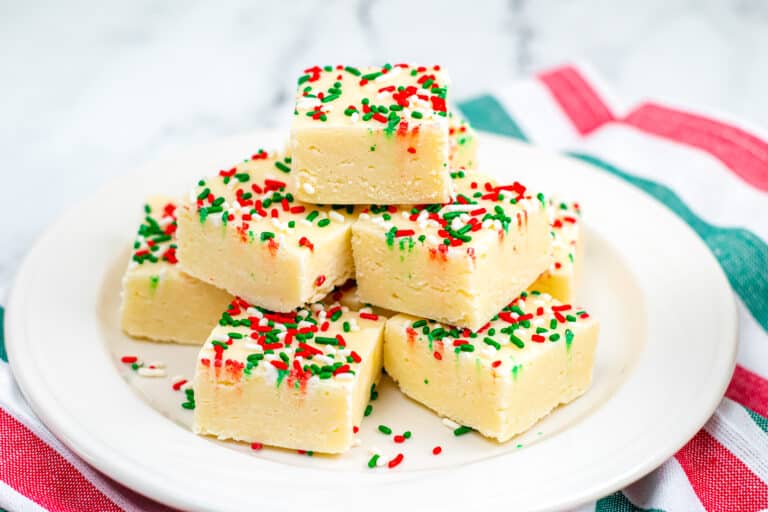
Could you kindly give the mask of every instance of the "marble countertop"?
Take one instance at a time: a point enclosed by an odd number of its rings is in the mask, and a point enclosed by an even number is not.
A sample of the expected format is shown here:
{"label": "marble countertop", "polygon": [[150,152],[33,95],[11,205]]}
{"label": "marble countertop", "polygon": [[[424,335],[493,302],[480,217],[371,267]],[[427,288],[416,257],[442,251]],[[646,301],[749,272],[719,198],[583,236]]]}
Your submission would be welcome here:
{"label": "marble countertop", "polygon": [[0,294],[35,237],[62,211],[109,179],[167,149],[261,127],[285,125],[291,111],[290,98],[297,73],[309,64],[345,62],[367,63],[394,60],[440,63],[451,70],[454,97],[467,97],[570,59],[589,61],[622,98],[630,102],[650,97],[727,113],[768,127],[768,4],[759,0],[646,0],[642,2],[525,0],[459,2],[396,0],[261,2],[161,2],[138,0],[124,3],[70,2],[43,6],[36,2],[0,3],[0,140],[5,212],[0,221]]}

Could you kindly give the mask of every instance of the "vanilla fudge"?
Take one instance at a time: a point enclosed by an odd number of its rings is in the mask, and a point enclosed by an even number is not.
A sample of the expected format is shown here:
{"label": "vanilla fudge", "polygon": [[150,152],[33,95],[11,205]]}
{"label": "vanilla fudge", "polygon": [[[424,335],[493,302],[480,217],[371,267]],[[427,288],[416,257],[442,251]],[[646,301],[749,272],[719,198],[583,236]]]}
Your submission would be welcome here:
{"label": "vanilla fudge", "polygon": [[443,205],[422,205],[409,208],[389,206],[372,206],[361,214],[353,227],[352,243],[359,297],[364,301],[380,307],[470,328],[478,328],[531,284],[549,267],[551,260],[551,239],[545,199],[542,194],[532,196],[521,184],[499,185],[470,181],[470,192],[458,194],[455,200]]}
{"label": "vanilla fudge", "polygon": [[443,325],[432,321],[406,315],[397,315],[387,321],[384,348],[384,364],[386,372],[397,382],[403,393],[445,417],[476,430],[483,435],[503,442],[526,430],[560,404],[568,403],[584,393],[590,385],[599,325],[586,312],[568,304],[562,304],[546,294],[524,292],[493,318],[490,323],[475,331]]}
{"label": "vanilla fudge", "polygon": [[299,79],[289,149],[292,155],[297,199],[311,203],[334,204],[367,204],[372,203],[401,204],[447,202],[451,197],[451,183],[449,172],[449,113],[446,105],[449,77],[439,66],[422,67],[403,64],[387,65],[380,67],[355,68],[348,66],[309,67]]}
{"label": "vanilla fudge", "polygon": [[336,302],[353,310],[360,311],[366,311],[378,315],[379,317],[388,318],[397,314],[397,312],[375,306],[364,302],[360,298],[357,292],[357,286],[355,280],[351,280],[339,287],[338,287],[325,298],[323,302],[330,304]]}
{"label": "vanilla fudge", "polygon": [[469,123],[454,112],[449,112],[449,168],[454,172],[463,169],[477,169],[477,136]]}
{"label": "vanilla fudge", "polygon": [[169,341],[188,344],[202,344],[224,308],[232,298],[228,293],[185,274],[179,267],[176,255],[177,204],[174,199],[158,196],[150,198],[144,207],[144,219],[138,231],[132,250],[130,262],[122,280],[122,302],[120,314],[121,327],[128,335],[159,341]]}
{"label": "vanilla fudge", "polygon": [[315,206],[299,202],[290,187],[291,159],[281,154],[274,154],[261,150],[239,165],[199,181],[179,211],[179,260],[184,270],[192,275],[262,307],[278,311],[290,311],[306,303],[320,300],[335,287],[353,276],[353,265],[350,243],[354,207]]}
{"label": "vanilla fudge", "polygon": [[553,260],[548,270],[543,273],[528,289],[550,294],[558,300],[565,302],[571,302],[574,298],[576,287],[580,273],[580,269],[583,256],[583,236],[581,232],[580,216],[581,214],[579,204],[571,201],[571,203],[550,199],[548,207],[551,225],[552,247]]}
{"label": "vanilla fudge", "polygon": [[234,440],[323,453],[342,453],[352,446],[356,428],[362,420],[372,387],[381,376],[382,344],[385,321],[370,313],[354,312],[338,304],[327,305],[316,303],[289,313],[274,313],[236,298],[224,313],[199,353],[194,381],[195,411],[193,428],[196,433]]}

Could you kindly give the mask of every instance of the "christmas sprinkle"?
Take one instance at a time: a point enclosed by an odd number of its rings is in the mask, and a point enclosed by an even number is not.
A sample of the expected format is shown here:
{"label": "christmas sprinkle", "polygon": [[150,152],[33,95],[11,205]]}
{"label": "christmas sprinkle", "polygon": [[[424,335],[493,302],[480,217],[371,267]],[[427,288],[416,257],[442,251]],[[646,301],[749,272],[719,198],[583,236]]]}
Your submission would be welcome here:
{"label": "christmas sprinkle", "polygon": [[[156,200],[144,205],[144,220],[140,226],[133,245],[133,250],[131,258],[131,266],[162,262],[174,265],[178,262],[176,255],[177,246],[175,233],[177,229],[176,211],[177,207],[175,203],[170,201],[161,201]],[[151,276],[150,281],[152,287],[156,288],[159,281],[159,276]]]}
{"label": "christmas sprinkle", "polygon": [[[434,359],[448,363],[458,357],[466,357],[474,359],[479,368],[484,367],[495,375],[501,375],[507,371],[515,379],[523,367],[514,357],[529,346],[541,344],[562,344],[567,351],[575,339],[577,326],[590,318],[587,313],[569,304],[561,304],[547,294],[532,291],[523,293],[477,331],[444,325],[432,320],[416,320],[404,325],[405,333],[409,340],[429,351]],[[461,427],[445,417],[442,423],[455,430]]]}
{"label": "christmas sprinkle", "polygon": [[[407,64],[385,64],[379,67],[358,68],[350,66],[315,66],[305,69],[299,80],[294,113],[297,118],[318,123],[332,122],[356,125],[383,130],[388,134],[404,136],[418,132],[421,126],[437,123],[447,125],[449,114],[447,106],[448,78],[439,66],[415,66]],[[375,146],[371,146],[369,151],[375,151]]]}
{"label": "christmas sprinkle", "polygon": [[[240,298],[235,298],[221,317],[218,325],[204,346],[199,361],[199,370],[210,379],[221,382],[235,383],[260,375],[278,387],[282,385],[293,386],[299,389],[330,379],[338,381],[354,381],[364,360],[362,356],[348,345],[342,325],[356,315],[337,303],[330,304],[316,303],[298,309],[289,313],[277,313],[251,304]],[[379,320],[359,319],[355,322],[384,322]],[[370,392],[372,396],[377,392],[373,386]]]}

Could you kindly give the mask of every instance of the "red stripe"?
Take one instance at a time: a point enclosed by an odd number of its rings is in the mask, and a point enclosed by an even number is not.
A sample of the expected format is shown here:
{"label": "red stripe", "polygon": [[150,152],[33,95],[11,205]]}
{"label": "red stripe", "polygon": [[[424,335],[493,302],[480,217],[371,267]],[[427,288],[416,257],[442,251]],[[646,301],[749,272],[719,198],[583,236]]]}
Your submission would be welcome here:
{"label": "red stripe", "polygon": [[706,431],[702,430],[675,455],[686,474],[694,490],[705,509],[711,512],[750,512],[762,510],[768,506],[768,486],[750,471],[748,467],[731,453]]}
{"label": "red stripe", "polygon": [[646,103],[637,108],[622,121],[645,132],[701,149],[710,153],[749,184],[763,191],[768,191],[768,143],[741,129],[712,119],[651,103]]}
{"label": "red stripe", "polygon": [[549,90],[562,109],[582,136],[590,133],[607,122],[613,121],[615,117],[607,106],[602,100],[595,90],[576,68],[569,66],[564,66],[539,74],[537,77]]}
{"label": "red stripe", "polygon": [[46,509],[60,511],[84,512],[91,511],[95,512],[110,511],[120,512],[120,508],[104,495],[73,466],[57,452],[42,441],[23,425],[0,408],[0,479],[22,494]]}
{"label": "red stripe", "polygon": [[768,381],[757,374],[750,371],[739,365],[737,365],[731,382],[725,394],[729,398],[749,408],[763,416],[768,416]]}

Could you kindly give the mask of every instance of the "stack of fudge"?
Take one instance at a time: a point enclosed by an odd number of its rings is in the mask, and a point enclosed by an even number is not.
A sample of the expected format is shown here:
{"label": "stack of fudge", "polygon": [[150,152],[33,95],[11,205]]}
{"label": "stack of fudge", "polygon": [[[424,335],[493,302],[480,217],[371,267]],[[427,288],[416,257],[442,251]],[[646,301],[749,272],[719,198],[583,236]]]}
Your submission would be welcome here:
{"label": "stack of fudge", "polygon": [[160,197],[149,199],[123,285],[122,327],[130,335],[149,339],[202,345],[194,374],[194,432],[226,439],[325,453],[348,451],[363,420],[373,386],[385,370],[404,394],[444,417],[503,443],[527,429],[556,407],[581,395],[590,385],[598,327],[587,312],[571,305],[582,250],[578,204],[553,200],[513,180],[501,183],[476,169],[477,134],[448,107],[449,76],[439,66],[423,67],[400,64],[369,68],[334,66],[309,68],[299,79],[289,145],[278,152],[259,150],[240,163],[199,180],[183,201]]}

